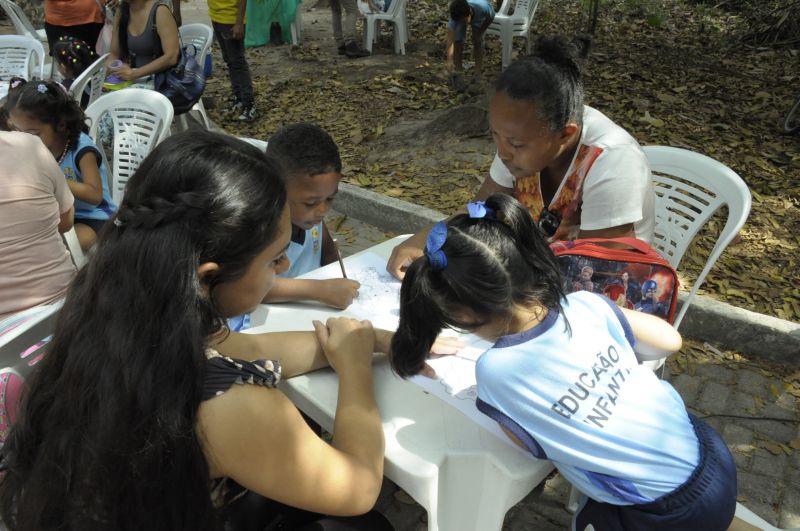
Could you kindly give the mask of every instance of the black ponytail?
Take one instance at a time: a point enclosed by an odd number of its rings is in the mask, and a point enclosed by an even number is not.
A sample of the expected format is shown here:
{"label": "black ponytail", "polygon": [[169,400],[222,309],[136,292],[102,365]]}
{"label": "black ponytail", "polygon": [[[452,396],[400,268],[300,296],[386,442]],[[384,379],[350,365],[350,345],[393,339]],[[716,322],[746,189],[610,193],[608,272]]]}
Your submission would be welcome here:
{"label": "black ponytail", "polygon": [[582,124],[584,92],[581,73],[582,61],[587,56],[592,40],[585,36],[579,36],[570,41],[560,36],[539,37],[532,54],[514,62],[499,76],[495,83],[495,91],[505,93],[515,100],[530,101],[535,105],[540,116],[548,126],[551,132],[557,132],[570,122]]}
{"label": "black ponytail", "polygon": [[472,218],[465,214],[456,216],[447,223],[447,237],[442,247],[448,263],[443,269],[434,268],[426,256],[420,257],[409,267],[402,285],[400,299],[400,323],[391,345],[391,364],[397,374],[405,378],[419,372],[434,341],[443,328],[469,331],[497,319],[511,318],[514,305],[530,307],[540,305],[551,311],[563,312],[561,302],[564,296],[558,264],[543,236],[524,207],[514,198],[505,194],[494,194],[487,199],[485,205],[494,211],[494,217]]}

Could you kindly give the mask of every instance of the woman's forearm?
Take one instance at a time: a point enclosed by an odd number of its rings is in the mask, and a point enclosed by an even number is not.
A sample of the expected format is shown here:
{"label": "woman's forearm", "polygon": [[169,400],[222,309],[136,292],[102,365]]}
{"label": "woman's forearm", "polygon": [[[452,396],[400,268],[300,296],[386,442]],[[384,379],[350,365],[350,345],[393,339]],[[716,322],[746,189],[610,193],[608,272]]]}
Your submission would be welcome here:
{"label": "woman's forearm", "polygon": [[346,372],[338,373],[339,379],[338,396],[332,443],[334,447],[350,455],[363,464],[366,470],[374,471],[372,479],[376,484],[376,493],[380,488],[383,472],[384,440],[380,413],[375,399],[372,367],[366,365],[362,367],[352,367]]}
{"label": "woman's forearm", "polygon": [[169,55],[165,54],[142,67],[133,68],[133,72],[136,78],[140,78],[159,73],[168,69],[176,65],[178,61],[178,55],[177,53],[173,55]]}

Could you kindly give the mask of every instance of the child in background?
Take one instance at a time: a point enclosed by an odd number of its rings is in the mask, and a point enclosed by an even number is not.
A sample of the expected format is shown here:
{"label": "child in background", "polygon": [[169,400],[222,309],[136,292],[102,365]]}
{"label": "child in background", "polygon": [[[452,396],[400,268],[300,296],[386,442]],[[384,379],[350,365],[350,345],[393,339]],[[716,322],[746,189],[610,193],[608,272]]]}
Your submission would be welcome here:
{"label": "child in background", "polygon": [[443,328],[463,329],[495,343],[476,361],[477,408],[498,423],[514,442],[538,458],[551,460],[564,477],[587,496],[574,516],[573,529],[584,530],[590,525],[597,530],[645,529],[651,531],[682,529],[726,530],[733,518],[736,504],[736,469],[725,442],[706,424],[688,413],[678,393],[636,358],[654,359],[679,350],[682,339],[668,323],[655,317],[617,307],[601,295],[581,291],[564,296],[558,264],[526,209],[507,194],[492,194],[483,202],[468,204],[468,212],[436,225],[430,232],[424,256],[415,260],[407,271],[401,288],[400,323],[390,348],[394,370],[404,378],[421,371],[433,341]]}
{"label": "child in background", "polygon": [[15,130],[37,135],[57,161],[75,198],[75,230],[82,248],[87,251],[94,243],[98,232],[117,209],[109,193],[107,171],[100,152],[89,136],[84,112],[61,85],[55,82],[34,81],[29,82],[19,79],[14,79],[5,105],[9,114],[9,125]]}
{"label": "child in background", "polygon": [[[58,70],[63,78],[62,84],[67,88],[70,88],[75,79],[79,76],[92,64],[96,61],[98,57],[94,49],[81,40],[70,36],[62,35],[58,39],[54,47],[54,60],[56,61]],[[88,85],[81,97],[81,107],[85,108],[89,98]]]}
{"label": "child in background", "polygon": [[[299,123],[282,127],[269,139],[266,153],[278,160],[284,170],[292,228],[291,242],[286,252],[290,267],[278,276],[264,303],[299,301],[316,301],[335,308],[343,309],[349,306],[357,295],[360,284],[356,281],[343,278],[320,280],[294,278],[336,261],[338,257],[337,248],[323,220],[338,190],[338,184],[341,179],[341,161],[338,149],[331,136],[315,124]],[[231,330],[241,330],[249,327],[249,315],[228,319]]]}
{"label": "child in background", "polygon": [[481,70],[483,59],[483,37],[486,30],[494,19],[495,11],[491,4],[485,0],[453,0],[450,4],[450,18],[448,25],[446,51],[448,67],[457,71],[463,70],[463,48],[466,37],[466,28],[469,23],[472,29],[473,58],[477,72]]}

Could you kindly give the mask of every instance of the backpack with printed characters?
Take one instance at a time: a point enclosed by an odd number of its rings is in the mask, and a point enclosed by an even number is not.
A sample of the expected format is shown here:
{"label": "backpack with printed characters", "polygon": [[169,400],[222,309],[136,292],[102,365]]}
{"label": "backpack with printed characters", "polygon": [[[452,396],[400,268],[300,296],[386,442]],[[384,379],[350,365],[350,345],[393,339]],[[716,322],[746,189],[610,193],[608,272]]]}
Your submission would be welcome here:
{"label": "backpack with printed characters", "polygon": [[[648,244],[635,238],[616,238],[612,239],[581,239],[555,242],[550,246],[559,261],[566,294],[583,290],[604,295],[621,307],[658,316],[672,323],[675,316],[679,283],[675,269]],[[609,243],[626,246],[622,248],[608,247]]]}

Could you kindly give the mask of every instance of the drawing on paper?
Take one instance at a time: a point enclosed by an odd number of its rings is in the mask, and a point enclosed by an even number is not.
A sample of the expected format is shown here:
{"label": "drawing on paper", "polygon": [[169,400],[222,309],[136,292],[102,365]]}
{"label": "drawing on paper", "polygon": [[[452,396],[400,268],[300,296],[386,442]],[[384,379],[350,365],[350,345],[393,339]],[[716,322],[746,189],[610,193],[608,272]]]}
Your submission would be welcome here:
{"label": "drawing on paper", "polygon": [[367,266],[360,269],[350,271],[349,277],[361,283],[358,296],[347,310],[362,319],[370,319],[387,312],[399,320],[399,296],[401,283],[384,270],[380,270],[373,266]]}

